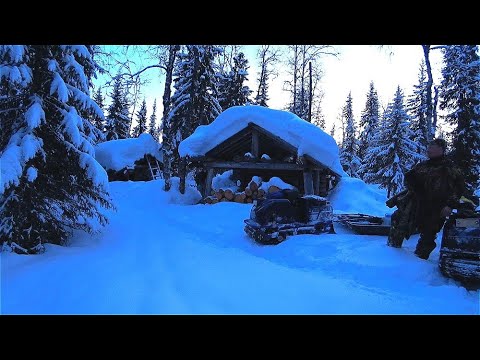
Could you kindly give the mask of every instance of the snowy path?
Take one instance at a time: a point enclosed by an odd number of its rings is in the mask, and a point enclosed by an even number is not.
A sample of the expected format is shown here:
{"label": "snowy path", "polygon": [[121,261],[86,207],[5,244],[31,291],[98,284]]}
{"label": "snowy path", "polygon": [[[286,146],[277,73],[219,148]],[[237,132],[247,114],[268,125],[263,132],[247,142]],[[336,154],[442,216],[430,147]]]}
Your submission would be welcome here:
{"label": "snowy path", "polygon": [[45,255],[28,257],[2,253],[1,313],[96,314],[329,314],[479,314],[479,293],[467,291],[451,280],[442,278],[438,270],[438,248],[429,261],[421,261],[412,255],[417,237],[410,239],[402,250],[385,247],[385,237],[353,235],[348,229],[337,226],[337,234],[299,235],[277,246],[259,246],[243,234],[243,219],[248,217],[250,206],[232,203],[189,206],[167,204],[166,196],[155,182],[143,183],[112,183],[112,193],[118,208],[104,234],[93,239],[81,233],[69,249],[50,245]]}

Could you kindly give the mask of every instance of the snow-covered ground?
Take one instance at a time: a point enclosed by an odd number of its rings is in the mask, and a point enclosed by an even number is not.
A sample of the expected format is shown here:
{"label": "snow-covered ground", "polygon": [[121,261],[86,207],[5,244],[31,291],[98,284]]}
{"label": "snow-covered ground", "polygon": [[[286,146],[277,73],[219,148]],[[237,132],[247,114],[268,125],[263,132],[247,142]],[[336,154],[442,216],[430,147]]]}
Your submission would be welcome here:
{"label": "snow-covered ground", "polygon": [[[8,253],[1,253],[1,314],[479,314],[479,292],[468,291],[452,280],[442,277],[438,269],[438,247],[427,262],[419,259],[413,254],[418,235],[406,241],[403,249],[386,247],[386,236],[359,236],[336,224],[337,234],[298,235],[277,246],[260,246],[244,235],[243,220],[249,216],[251,205],[223,202],[213,205],[184,205],[199,199],[191,187],[182,198],[177,192],[163,193],[163,180],[148,182],[112,182],[110,188],[118,210],[111,215],[111,221],[102,234],[91,236],[77,232],[70,247],[47,245],[47,252],[41,255],[24,256]],[[370,188],[370,196],[353,191],[366,185],[343,179],[352,186],[339,187],[331,200],[338,212],[359,211],[380,214],[385,211],[381,191]]]}

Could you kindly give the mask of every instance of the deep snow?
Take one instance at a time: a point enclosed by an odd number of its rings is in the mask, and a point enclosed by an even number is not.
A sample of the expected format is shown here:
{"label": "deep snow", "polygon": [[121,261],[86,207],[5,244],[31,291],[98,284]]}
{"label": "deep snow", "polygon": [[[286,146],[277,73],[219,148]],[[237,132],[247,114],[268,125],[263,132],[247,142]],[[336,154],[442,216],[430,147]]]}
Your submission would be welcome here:
{"label": "deep snow", "polygon": [[[418,235],[405,242],[403,249],[387,248],[385,236],[360,236],[337,224],[337,234],[298,235],[277,246],[260,246],[243,234],[243,219],[248,217],[252,205],[223,202],[213,205],[183,205],[198,201],[195,189],[187,186],[187,196],[179,196],[177,189],[168,194],[163,191],[163,179],[149,182],[110,182],[111,193],[118,210],[111,215],[111,222],[100,235],[91,236],[77,231],[70,247],[49,246],[43,255],[28,256],[1,253],[1,314],[16,314],[479,314],[479,292],[468,291],[452,280],[442,277],[438,269],[438,247],[427,262],[416,258],[413,253]],[[360,203],[367,214],[371,208],[382,213],[381,200],[363,195]],[[347,201],[338,198],[332,200],[337,212],[351,211]],[[354,193],[351,185],[344,187],[345,196]],[[174,189],[178,188],[178,179],[174,178]],[[380,190],[374,189],[371,194],[381,194]]]}

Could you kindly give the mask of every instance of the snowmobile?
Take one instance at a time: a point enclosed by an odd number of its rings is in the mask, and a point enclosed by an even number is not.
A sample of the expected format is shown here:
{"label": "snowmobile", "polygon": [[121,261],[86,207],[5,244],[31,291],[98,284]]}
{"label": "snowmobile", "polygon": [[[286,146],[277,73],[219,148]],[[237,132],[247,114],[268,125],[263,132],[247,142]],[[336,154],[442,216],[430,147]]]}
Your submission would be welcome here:
{"label": "snowmobile", "polygon": [[467,201],[460,205],[455,214],[450,215],[444,226],[441,242],[439,262],[439,267],[442,274],[457,281],[469,290],[473,290],[480,289],[480,212]]}
{"label": "snowmobile", "polygon": [[289,235],[306,234],[335,233],[333,223],[333,210],[330,204],[325,198],[314,195],[310,195],[300,196],[298,191],[293,189],[284,189],[280,191],[268,194],[266,199],[256,199],[250,213],[250,218],[244,220],[245,224],[245,232],[258,243],[266,245],[275,245],[285,241]]}

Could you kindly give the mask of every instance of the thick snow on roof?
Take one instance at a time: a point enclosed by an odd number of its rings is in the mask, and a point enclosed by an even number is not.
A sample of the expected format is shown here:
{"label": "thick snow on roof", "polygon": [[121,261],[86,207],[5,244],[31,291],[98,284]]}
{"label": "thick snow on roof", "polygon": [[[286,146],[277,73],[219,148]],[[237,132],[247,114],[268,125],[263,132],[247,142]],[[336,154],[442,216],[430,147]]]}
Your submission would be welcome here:
{"label": "thick snow on roof", "polygon": [[145,133],[136,138],[122,139],[109,141],[98,144],[95,148],[95,158],[100,164],[108,170],[111,169],[118,171],[128,166],[134,166],[135,161],[143,158],[147,154],[151,155],[161,162],[164,160],[161,151],[161,145],[149,134]]}
{"label": "thick snow on roof", "polygon": [[316,126],[287,111],[277,110],[253,105],[231,107],[220,114],[211,124],[199,126],[192,135],[181,142],[179,146],[179,156],[202,156],[210,150],[246,127],[251,122],[276,135],[297,148],[299,156],[306,154],[323,164],[336,173],[342,176],[347,176],[340,163],[338,147],[334,138]]}

